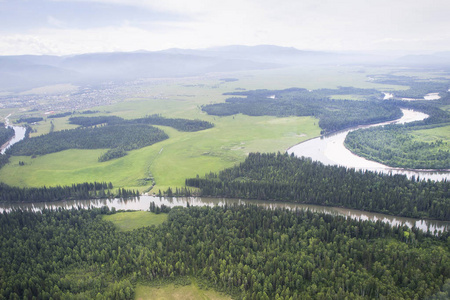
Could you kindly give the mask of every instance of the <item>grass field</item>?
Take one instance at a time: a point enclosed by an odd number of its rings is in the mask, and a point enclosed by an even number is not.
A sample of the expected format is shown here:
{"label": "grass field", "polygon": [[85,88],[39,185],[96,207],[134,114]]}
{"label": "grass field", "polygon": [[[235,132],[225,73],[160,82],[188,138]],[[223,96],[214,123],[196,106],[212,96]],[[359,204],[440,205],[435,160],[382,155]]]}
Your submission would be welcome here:
{"label": "grass field", "polygon": [[[96,115],[115,115],[128,119],[154,114],[175,118],[201,119],[215,123],[215,128],[197,132],[179,132],[169,127],[161,127],[171,138],[148,147],[131,151],[124,157],[101,163],[97,161],[98,157],[108,150],[69,150],[37,157],[12,157],[9,164],[0,169],[0,181],[15,186],[26,187],[68,185],[75,183],[98,181],[112,182],[115,187],[124,187],[147,191],[151,185],[148,178],[153,177],[157,183],[152,192],[164,191],[169,187],[183,187],[185,178],[222,170],[244,160],[249,152],[269,152],[284,151],[291,146],[308,139],[318,136],[320,132],[317,119],[310,117],[277,118],[273,117],[253,117],[241,115],[222,117],[210,116],[201,111],[201,106],[210,103],[223,102],[228,96],[223,95],[224,92],[233,92],[238,88],[250,90],[257,89],[281,89],[296,87],[311,89],[326,88],[336,88],[340,86],[352,86],[360,88],[376,88],[380,90],[403,89],[408,87],[376,84],[368,80],[368,75],[388,73],[387,68],[342,67],[336,68],[291,68],[256,71],[237,72],[230,74],[217,74],[200,77],[150,80],[143,85],[138,93],[130,89],[129,96],[112,105],[90,108],[103,112]],[[73,128],[66,117],[53,119],[55,131]],[[37,130],[32,136],[49,133],[51,118],[32,127]],[[240,80],[225,83],[219,79],[231,76]],[[0,110],[0,116],[6,115],[12,110]],[[33,112],[33,116],[46,116],[41,112]],[[22,113],[16,110],[11,118],[17,117]],[[347,95],[352,99],[360,99],[356,95]],[[24,166],[19,166],[19,161],[25,162]]]}
{"label": "grass field", "polygon": [[112,222],[120,231],[130,231],[139,228],[154,225],[156,226],[162,224],[167,218],[167,214],[156,214],[151,212],[143,211],[135,211],[133,212],[120,212],[110,215],[104,215],[103,220]]}
{"label": "grass field", "polygon": [[413,132],[411,132],[414,137],[416,141],[420,141],[430,143],[438,141],[436,140],[441,140],[445,143],[447,143],[446,145],[442,145],[441,150],[448,150],[450,146],[450,126],[442,126],[444,127],[439,127],[431,129],[411,131]]}
{"label": "grass field", "polygon": [[206,290],[200,289],[197,285],[193,284],[186,286],[177,286],[173,284],[169,284],[161,287],[152,287],[141,285],[136,286],[136,294],[135,299],[138,300],[205,300],[227,300],[232,298],[223,294],[210,290]]}

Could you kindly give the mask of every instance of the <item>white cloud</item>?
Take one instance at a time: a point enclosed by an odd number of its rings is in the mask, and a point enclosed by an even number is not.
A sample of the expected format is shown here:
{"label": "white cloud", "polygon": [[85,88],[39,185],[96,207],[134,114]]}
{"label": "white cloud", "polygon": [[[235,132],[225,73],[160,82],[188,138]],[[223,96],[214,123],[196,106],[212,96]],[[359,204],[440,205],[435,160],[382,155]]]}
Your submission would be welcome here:
{"label": "white cloud", "polygon": [[[141,23],[123,21],[121,25],[82,29],[65,28],[64,20],[54,16],[49,16],[47,22],[54,27],[36,29],[22,37],[26,40],[31,37],[36,38],[47,49],[53,49],[54,45],[60,46],[56,52],[72,53],[121,50],[130,51],[139,49],[158,50],[171,47],[188,48],[196,48],[232,44],[276,44],[284,46],[292,46],[302,49],[333,50],[376,50],[401,49],[402,45],[406,47],[413,47],[418,50],[432,48],[439,50],[450,50],[450,38],[443,28],[450,28],[450,19],[446,16],[450,8],[450,1],[445,0],[415,1],[398,0],[394,1],[388,0],[343,0],[339,1],[325,0],[286,0],[282,1],[266,0],[193,0],[189,1],[179,0],[152,1],[138,0],[52,0],[71,2],[93,2],[137,7],[152,12],[157,11],[182,15],[186,17],[176,20]],[[3,43],[0,47],[0,53],[15,51],[22,45],[21,53],[38,49],[31,43],[27,51],[25,42],[13,46],[11,41],[8,46]]]}

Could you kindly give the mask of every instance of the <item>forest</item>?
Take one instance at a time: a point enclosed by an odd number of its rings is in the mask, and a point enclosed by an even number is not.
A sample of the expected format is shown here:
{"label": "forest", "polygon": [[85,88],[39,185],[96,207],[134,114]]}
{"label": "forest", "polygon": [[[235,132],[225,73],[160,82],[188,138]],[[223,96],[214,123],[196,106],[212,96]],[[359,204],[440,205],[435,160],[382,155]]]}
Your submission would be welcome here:
{"label": "forest", "polygon": [[200,188],[199,196],[218,196],[232,198],[240,198],[315,204],[319,205],[336,206],[415,218],[429,218],[450,221],[450,182],[444,181],[427,181],[416,178],[409,179],[403,175],[393,175],[381,174],[365,171],[357,171],[338,166],[327,166],[306,158],[298,158],[293,155],[283,154],[270,154],[250,153],[244,162],[215,174],[211,173],[202,178],[198,177],[186,179],[186,186]]}
{"label": "forest", "polygon": [[390,166],[395,167],[419,169],[450,169],[450,151],[444,149],[448,149],[447,143],[440,140],[431,143],[415,141],[410,133],[404,126],[394,125],[378,128],[370,128],[357,130],[349,133],[345,140],[345,146],[355,154],[381,163]]}
{"label": "forest", "polygon": [[212,123],[206,121],[198,120],[179,119],[169,118],[165,118],[159,115],[153,115],[142,118],[126,120],[116,116],[107,116],[85,117],[71,117],[68,121],[72,124],[80,125],[85,127],[98,125],[103,124],[113,125],[122,124],[136,124],[159,125],[172,127],[180,131],[191,132],[208,129],[214,126]]}
{"label": "forest", "polygon": [[4,299],[116,299],[134,299],[134,288],[137,283],[195,277],[211,288],[223,291],[238,299],[425,299],[439,294],[446,298],[450,277],[450,252],[447,233],[435,237],[418,230],[400,226],[392,227],[382,222],[360,221],[302,210],[266,209],[250,205],[236,206],[225,207],[175,207],[170,210],[167,221],[157,227],[144,227],[128,232],[119,232],[113,224],[102,219],[103,215],[114,213],[107,208],[43,210],[39,212],[17,211],[0,213],[0,273],[0,297]]}
{"label": "forest", "polygon": [[5,127],[5,125],[4,123],[0,123],[0,146],[4,144],[10,140],[15,134],[15,132],[13,128],[11,127]]}
{"label": "forest", "polygon": [[[219,103],[202,106],[202,110],[211,115],[226,116],[240,113],[252,116],[260,116],[267,115],[280,117],[295,116],[312,116],[317,117],[323,134],[359,125],[370,124],[397,119],[402,115],[400,108],[392,102],[382,101],[381,93],[371,89],[366,89],[346,88],[334,89],[324,89],[309,91],[305,89],[295,88],[275,91],[265,90],[261,90],[227,93],[225,95],[233,95],[246,96],[246,98],[238,97],[234,97],[226,99],[225,103]],[[334,100],[329,98],[330,95],[343,94],[347,94],[366,95],[368,100],[364,101],[344,100]]]}
{"label": "forest", "polygon": [[69,149],[91,149],[114,148],[119,147],[127,151],[144,147],[159,142],[168,138],[167,134],[158,128],[146,125],[136,124],[129,124],[125,125],[116,125],[97,127],[83,128],[79,128],[54,132],[44,135],[25,139],[15,144],[7,150],[7,154],[12,155],[23,155],[27,156],[36,155],[42,155]]}
{"label": "forest", "polygon": [[67,200],[80,200],[104,198],[122,198],[139,197],[139,192],[137,191],[120,188],[115,191],[111,182],[109,183],[100,183],[96,182],[90,183],[85,182],[80,184],[73,184],[70,186],[42,187],[36,188],[28,188],[12,187],[0,182],[0,202],[7,202],[11,203],[18,202],[47,202]]}

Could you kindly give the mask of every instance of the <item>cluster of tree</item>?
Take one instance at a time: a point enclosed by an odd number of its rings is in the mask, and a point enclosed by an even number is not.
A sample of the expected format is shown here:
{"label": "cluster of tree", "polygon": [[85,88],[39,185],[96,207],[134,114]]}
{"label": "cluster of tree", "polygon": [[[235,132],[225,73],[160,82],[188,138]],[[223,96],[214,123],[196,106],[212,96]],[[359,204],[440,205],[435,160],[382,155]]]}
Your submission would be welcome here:
{"label": "cluster of tree", "polygon": [[213,124],[209,122],[200,120],[176,119],[169,118],[165,118],[159,115],[153,115],[142,118],[135,119],[129,120],[125,120],[119,117],[115,116],[107,116],[85,117],[73,117],[68,120],[72,124],[80,125],[86,127],[104,124],[110,125],[125,124],[136,124],[159,125],[172,127],[180,131],[192,132],[212,128]]}
{"label": "cluster of tree", "polygon": [[99,162],[103,162],[108,161],[113,159],[122,157],[127,155],[127,153],[124,149],[120,148],[113,148],[102,154],[98,159]]}
{"label": "cluster of tree", "polygon": [[415,77],[406,76],[402,76],[387,74],[377,75],[373,82],[382,84],[399,85],[407,86],[411,87],[407,90],[396,90],[390,92],[397,98],[404,98],[423,99],[424,96],[430,93],[439,93],[442,95],[447,93],[449,85],[449,82],[447,78],[423,79],[419,79]]}
{"label": "cluster of tree", "polygon": [[63,112],[65,113],[59,113],[50,115],[46,118],[61,118],[74,114],[71,112]]}
{"label": "cluster of tree", "polygon": [[157,206],[153,200],[150,204],[149,209],[149,211],[154,213],[156,214],[165,213],[169,213],[171,209],[171,208],[163,204],[160,205],[162,206]]}
{"label": "cluster of tree", "polygon": [[448,150],[448,145],[441,140],[429,143],[414,140],[414,138],[410,133],[411,131],[402,126],[394,125],[377,128],[360,129],[349,133],[345,140],[345,146],[356,155],[394,167],[421,169],[450,169],[450,151]]}
{"label": "cluster of tree", "polygon": [[116,116],[95,116],[93,117],[73,117],[69,118],[69,123],[72,124],[79,125],[85,127],[89,127],[103,124],[110,125],[124,124],[125,123],[124,119],[121,118]]}
{"label": "cluster of tree", "polygon": [[34,123],[38,122],[43,121],[43,118],[41,117],[30,117],[26,118],[21,118],[16,121],[16,123],[26,123],[31,124],[29,123]]}
{"label": "cluster of tree", "polygon": [[139,197],[139,191],[120,189],[114,192],[112,183],[99,183],[97,182],[91,183],[72,184],[71,186],[42,187],[36,188],[28,188],[12,187],[0,182],[0,202],[47,202],[73,199],[78,200],[104,198],[113,198],[117,197],[122,198]]}
{"label": "cluster of tree", "polygon": [[377,91],[371,90],[348,88],[341,88],[336,90],[326,89],[311,91],[304,89],[292,88],[287,90],[275,91],[261,90],[227,93],[231,95],[243,95],[247,96],[246,98],[236,97],[226,99],[225,103],[220,103],[203,106],[202,110],[212,115],[225,116],[241,113],[252,116],[257,116],[268,115],[280,117],[295,116],[314,116],[319,118],[319,126],[323,129],[322,133],[331,132],[358,125],[369,124],[391,120],[401,117],[402,113],[399,107],[393,103],[380,100],[374,101],[363,101],[337,100],[329,99],[327,96],[331,94],[364,93],[371,95]]}
{"label": "cluster of tree", "polygon": [[5,127],[5,125],[4,123],[0,123],[0,146],[4,144],[10,140],[15,134],[15,132],[13,128],[11,127]]}
{"label": "cluster of tree", "polygon": [[197,120],[182,119],[178,118],[174,119],[169,118],[165,118],[159,115],[151,115],[141,118],[128,121],[130,122],[140,124],[158,125],[165,126],[169,126],[181,131],[191,132],[203,130],[211,128],[215,125],[209,122],[196,119]]}
{"label": "cluster of tree", "polygon": [[252,206],[234,206],[229,207],[177,207],[170,210],[167,221],[160,226],[145,227],[129,232],[117,232],[113,224],[102,220],[101,215],[110,213],[107,208],[83,210],[44,210],[38,213],[18,211],[0,214],[0,261],[2,275],[0,279],[0,296],[6,299],[28,299],[34,297],[41,299],[68,299],[72,298],[95,299],[133,299],[135,282],[152,281],[183,276],[195,276],[216,289],[225,291],[239,299],[425,299],[439,293],[446,280],[450,278],[450,256],[447,233],[435,238],[418,230],[401,226],[393,227],[381,222],[359,221],[306,211],[271,210]]}
{"label": "cluster of tree", "polygon": [[233,198],[243,198],[304,203],[332,206],[340,206],[357,209],[409,217],[424,218],[429,218],[450,221],[450,182],[421,181],[417,178],[409,179],[403,175],[395,175],[379,174],[367,171],[358,171],[337,166],[326,166],[319,162],[315,162],[305,158],[298,158],[293,155],[283,154],[270,154],[250,153],[244,162],[231,168],[223,170],[219,174],[211,173],[202,178],[196,178],[186,179],[186,185],[199,188],[201,196],[219,196]]}
{"label": "cluster of tree", "polygon": [[168,135],[161,130],[152,126],[137,124],[125,124],[123,125],[105,126],[101,127],[81,128],[52,132],[46,135],[25,139],[15,144],[7,150],[7,153],[13,155],[42,155],[69,149],[91,149],[114,148],[118,147],[128,151],[129,150],[137,149],[148,146],[168,138]]}

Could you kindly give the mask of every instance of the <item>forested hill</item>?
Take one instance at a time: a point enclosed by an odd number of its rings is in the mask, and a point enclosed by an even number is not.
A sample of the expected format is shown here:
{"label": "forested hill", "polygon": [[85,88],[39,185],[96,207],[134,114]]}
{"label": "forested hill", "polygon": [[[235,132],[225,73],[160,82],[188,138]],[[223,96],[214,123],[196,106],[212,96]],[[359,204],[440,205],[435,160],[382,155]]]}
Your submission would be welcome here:
{"label": "forested hill", "polygon": [[234,167],[222,171],[217,174],[211,173],[202,178],[198,177],[186,180],[186,185],[199,188],[201,196],[218,196],[234,198],[243,198],[316,204],[321,205],[338,206],[415,218],[429,218],[450,221],[450,182],[419,181],[419,178],[410,180],[405,175],[385,175],[366,171],[364,172],[337,166],[326,166],[319,162],[286,154],[270,154],[250,153],[247,159],[242,163]]}
{"label": "forested hill", "polygon": [[[270,210],[253,206],[234,206],[230,207],[207,207],[173,208],[169,213],[167,221],[157,227],[146,227],[127,232],[118,232],[112,223],[103,221],[101,216],[110,213],[108,208],[84,210],[44,210],[38,213],[19,211],[0,214],[0,263],[1,267],[0,286],[0,298],[5,299],[134,299],[135,284],[163,279],[172,280],[185,276],[194,277],[208,287],[224,291],[239,299],[426,299],[448,288],[450,275],[450,253],[447,234],[438,238],[426,235],[421,230],[393,227],[380,221],[376,222],[359,221],[306,211]],[[450,296],[442,292],[443,297]]]}
{"label": "forested hill", "polygon": [[136,124],[159,125],[172,127],[180,131],[191,132],[203,130],[214,127],[212,123],[206,121],[198,120],[194,120],[175,118],[165,118],[159,115],[151,115],[143,118],[133,119],[129,120],[125,120],[119,117],[115,116],[106,116],[84,117],[71,117],[68,121],[72,124],[80,125],[85,127],[89,126],[93,126],[103,124],[113,125],[122,124]]}
{"label": "forested hill", "polygon": [[[202,106],[202,110],[211,115],[226,116],[240,113],[252,116],[258,116],[267,115],[280,117],[295,116],[313,116],[319,118],[319,124],[322,129],[322,133],[331,132],[359,125],[370,124],[397,119],[402,116],[401,109],[394,103],[381,100],[383,99],[376,90],[368,89],[360,89],[347,87],[334,90],[330,89],[324,89],[309,91],[305,89],[294,88],[283,90],[260,90],[228,93],[232,95],[246,96],[246,98],[238,97],[234,97],[226,99],[225,103],[219,103]],[[340,100],[329,99],[331,95],[344,95],[351,94],[359,95],[365,98],[365,101]]]}

